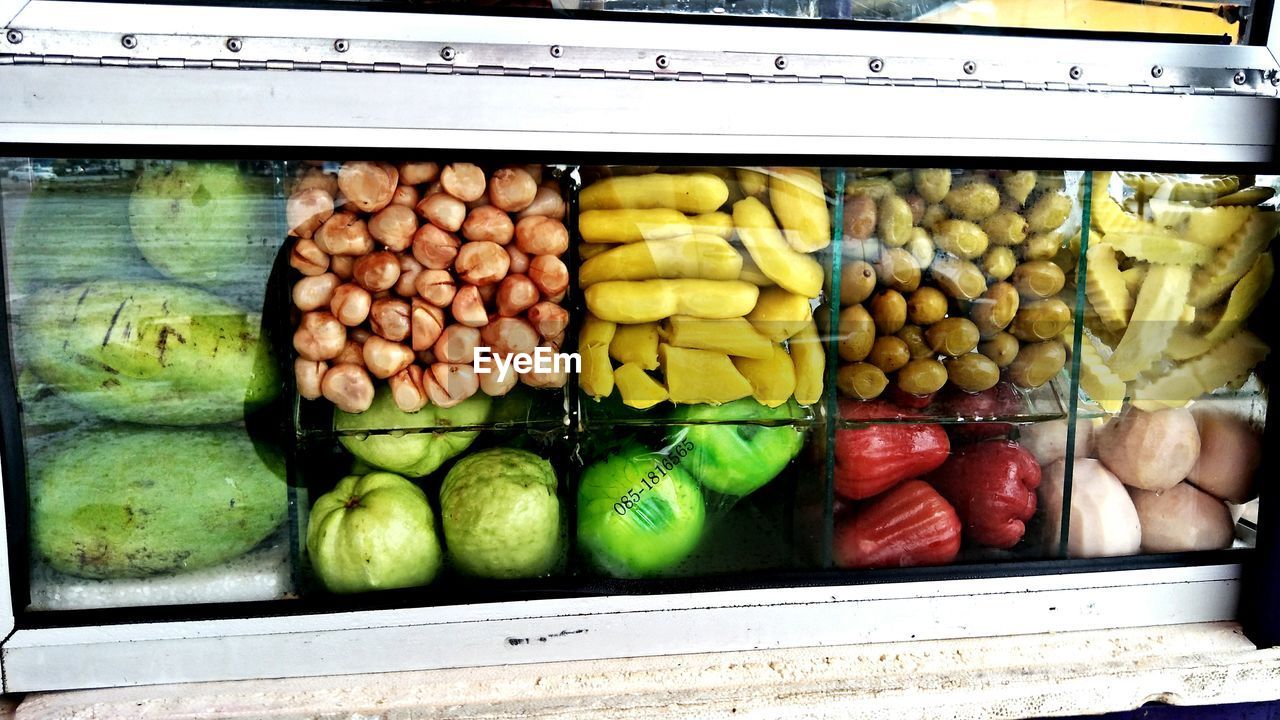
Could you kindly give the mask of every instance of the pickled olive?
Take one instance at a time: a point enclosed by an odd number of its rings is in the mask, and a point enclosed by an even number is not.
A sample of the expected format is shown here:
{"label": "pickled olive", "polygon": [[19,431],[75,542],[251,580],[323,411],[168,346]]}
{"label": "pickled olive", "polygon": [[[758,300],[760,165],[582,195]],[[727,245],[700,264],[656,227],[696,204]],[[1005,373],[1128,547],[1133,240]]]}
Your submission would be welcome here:
{"label": "pickled olive", "polygon": [[874,365],[864,362],[856,362],[850,364],[842,365],[837,372],[836,384],[839,391],[847,396],[863,400],[869,400],[877,397],[884,391],[888,384],[888,379],[883,371]]}
{"label": "pickled olive", "polygon": [[996,246],[989,249],[982,259],[982,269],[989,279],[996,282],[1005,280],[1013,273],[1017,265],[1016,257],[1010,247]]}
{"label": "pickled olive", "polygon": [[982,338],[990,338],[1004,330],[1012,321],[1019,309],[1020,303],[1019,295],[1011,283],[1001,282],[991,286],[984,295],[973,302],[969,312],[970,317],[977,327]]}
{"label": "pickled olive", "polygon": [[1061,343],[1057,339],[1041,342],[1023,344],[1012,363],[1007,366],[1008,376],[1017,386],[1030,389],[1042,386],[1060,372],[1066,363],[1066,351]]}
{"label": "pickled olive", "polygon": [[330,258],[329,266],[329,270],[345,281],[350,281],[354,273],[354,264],[356,259],[354,256],[336,255]]}
{"label": "pickled olive", "polygon": [[532,281],[524,274],[509,274],[504,278],[499,286],[496,298],[496,305],[499,315],[506,317],[513,317],[519,315],[539,302],[540,295],[539,291]]}
{"label": "pickled olive", "polygon": [[916,359],[932,357],[934,353],[927,343],[922,328],[915,325],[906,325],[893,336],[901,339],[907,346],[911,359]]}
{"label": "pickled olive", "polygon": [[905,341],[895,336],[881,336],[876,339],[867,358],[868,362],[886,373],[891,373],[905,366],[911,359],[910,351]]}
{"label": "pickled olive", "polygon": [[359,256],[373,251],[373,240],[368,231],[366,223],[352,212],[340,211],[329,217],[314,234],[313,239],[320,249],[330,255]]}
{"label": "pickled olive", "polygon": [[432,224],[428,223],[421,226],[415,234],[412,244],[412,253],[414,258],[426,268],[441,270],[449,268],[453,263],[458,253],[460,243],[456,237]]}
{"label": "pickled olive", "polygon": [[933,204],[941,202],[948,194],[951,188],[952,174],[949,169],[918,169],[913,171],[914,182],[916,191],[926,202]]}
{"label": "pickled olive", "polygon": [[403,297],[410,298],[416,294],[416,278],[425,268],[410,255],[401,253],[398,258],[400,269],[400,274],[394,287],[395,293]]}
{"label": "pickled olive", "polygon": [[514,236],[515,227],[509,215],[505,212],[493,206],[484,206],[472,210],[467,216],[461,227],[462,236],[469,241],[477,242],[484,241],[496,243],[500,245],[507,245]]}
{"label": "pickled olive", "polygon": [[385,379],[397,374],[411,365],[414,359],[414,352],[407,346],[397,342],[393,342],[374,336],[364,343],[362,351],[365,368],[376,378]]}
{"label": "pickled olive", "polygon": [[367,227],[371,237],[386,246],[389,250],[400,252],[408,249],[419,226],[414,210],[403,205],[391,204],[376,213],[367,221]]}
{"label": "pickled olive", "polygon": [[1027,198],[1035,187],[1037,182],[1037,172],[1024,170],[1008,173],[1001,180],[1002,187],[1006,195],[1019,207],[1025,204]]}
{"label": "pickled olive", "polygon": [[559,220],[542,216],[533,216],[520,220],[515,227],[515,241],[517,248],[529,255],[562,255],[568,248],[569,241],[567,229]]}
{"label": "pickled olive", "polygon": [[399,174],[396,167],[384,162],[356,161],[348,161],[340,167],[338,175],[338,186],[343,196],[360,210],[367,213],[375,212],[389,205],[399,182]]}
{"label": "pickled olive", "polygon": [[876,333],[875,325],[871,316],[862,305],[852,305],[841,310],[838,323],[839,342],[838,349],[841,358],[848,361],[863,361],[872,349]]}
{"label": "pickled olive", "polygon": [[890,180],[882,177],[864,177],[851,180],[847,183],[845,191],[846,197],[851,199],[855,197],[864,196],[877,203],[886,196],[895,192],[896,188]]}
{"label": "pickled olive", "polygon": [[510,257],[502,247],[494,242],[468,242],[461,247],[455,261],[454,268],[460,279],[477,286],[492,285],[501,281],[507,274],[510,263]]}
{"label": "pickled olive", "polygon": [[467,284],[457,292],[450,306],[451,313],[457,322],[473,327],[482,327],[489,323],[489,316],[478,288]]}
{"label": "pickled olive", "polygon": [[476,165],[468,163],[453,163],[444,167],[440,175],[440,187],[448,194],[464,202],[473,202],[485,195],[486,187],[486,180],[483,170]]}
{"label": "pickled olive", "polygon": [[987,289],[987,283],[981,271],[971,262],[949,255],[943,255],[936,258],[930,268],[930,272],[936,283],[955,300],[973,300],[981,296]]}
{"label": "pickled olive", "polygon": [[399,165],[400,181],[406,185],[419,185],[430,182],[436,179],[439,173],[439,165],[434,162],[404,162]]}
{"label": "pickled olive", "polygon": [[390,204],[404,206],[412,210],[415,208],[421,198],[416,188],[411,185],[400,184],[395,190]]}
{"label": "pickled olive", "polygon": [[985,253],[989,245],[989,241],[985,232],[976,224],[964,220],[951,219],[940,222],[937,226],[933,236],[933,241],[938,248],[955,256],[968,260],[974,259]]}
{"label": "pickled olive", "polygon": [[286,202],[286,220],[289,230],[289,234],[301,238],[311,238],[313,234],[334,212],[334,198],[322,188],[308,188],[295,192]]}
{"label": "pickled olive", "polygon": [[910,170],[899,170],[890,173],[890,180],[893,184],[896,190],[901,194],[907,193],[914,186],[914,181]]}
{"label": "pickled olive", "polygon": [[1070,197],[1061,192],[1045,192],[1027,211],[1026,216],[1028,230],[1033,233],[1042,233],[1056,230],[1064,224],[1070,215],[1073,204]]}
{"label": "pickled olive", "polygon": [[530,261],[527,274],[545,298],[553,300],[568,288],[569,276],[567,267],[558,257],[551,255],[540,255],[535,257]]}
{"label": "pickled olive", "polygon": [[960,389],[969,392],[980,392],[988,389],[996,385],[1000,378],[1000,368],[992,360],[981,354],[972,352],[957,357],[947,358],[943,362],[947,372],[949,382]]}
{"label": "pickled olive", "polygon": [[846,204],[844,211],[844,233],[846,237],[858,240],[864,240],[870,238],[875,231],[877,224],[877,213],[875,200],[866,195],[858,195],[850,198]]}
{"label": "pickled olive", "polygon": [[897,372],[896,379],[897,387],[904,392],[917,395],[926,395],[936,392],[941,389],[947,380],[947,372],[945,366],[940,362],[931,358],[921,358],[912,360]]}
{"label": "pickled olive", "polygon": [[932,263],[935,256],[935,246],[927,231],[919,227],[913,227],[905,248],[915,260],[921,270],[926,270]]}
{"label": "pickled olive", "polygon": [[1052,297],[1062,290],[1065,284],[1065,275],[1062,269],[1053,262],[1043,261],[1034,261],[1021,264],[1014,272],[1012,279],[1014,286],[1022,296],[1031,299],[1042,299]]}
{"label": "pickled olive", "polygon": [[371,328],[375,334],[379,335],[386,339],[398,342],[409,337],[411,328],[410,321],[410,304],[403,300],[395,298],[379,298],[372,302],[369,314]]}
{"label": "pickled olive", "polygon": [[990,359],[1000,368],[1007,367],[1015,358],[1020,348],[1020,344],[1017,339],[1007,332],[998,332],[979,344],[978,351]]}
{"label": "pickled olive", "polygon": [[426,195],[416,206],[417,212],[436,227],[449,232],[457,232],[461,227],[467,215],[467,207],[462,201],[444,192],[437,192]]}
{"label": "pickled olive", "polygon": [[968,221],[977,222],[993,214],[999,209],[1000,201],[999,191],[992,185],[986,182],[977,181],[968,183],[952,189],[942,201],[955,216]]}
{"label": "pickled olive", "polygon": [[871,264],[863,260],[857,260],[841,269],[841,304],[852,305],[865,301],[875,289],[876,279],[876,273]]}
{"label": "pickled olive", "polygon": [[896,194],[891,194],[885,196],[880,202],[878,209],[878,217],[877,228],[880,241],[887,247],[896,248],[905,245],[909,238],[911,229],[913,224],[911,210],[906,201]]}
{"label": "pickled olive", "polygon": [[341,280],[335,275],[331,273],[325,273],[320,275],[304,277],[295,284],[292,291],[292,298],[295,306],[304,311],[311,311],[328,305],[332,298],[334,290],[341,284]]}
{"label": "pickled olive", "polygon": [[321,388],[323,397],[345,412],[354,413],[362,413],[371,406],[374,395],[374,386],[366,370],[358,365],[347,363],[335,364],[321,379]]}
{"label": "pickled olive", "polygon": [[1027,241],[1022,253],[1024,261],[1045,260],[1052,260],[1057,254],[1062,245],[1062,236],[1055,231],[1031,236]]}
{"label": "pickled olive", "polygon": [[341,352],[346,343],[346,329],[331,313],[324,311],[305,312],[293,337],[293,345],[299,356],[310,361],[320,361],[333,359]]}
{"label": "pickled olive", "polygon": [[911,211],[912,219],[913,224],[919,224],[923,217],[927,205],[921,196],[912,192],[903,196],[903,197]]}
{"label": "pickled olive", "polygon": [[489,202],[495,207],[506,212],[518,212],[524,210],[534,201],[538,188],[537,183],[532,175],[523,168],[507,167],[495,171],[489,180],[488,195]]}
{"label": "pickled olive", "polygon": [[[427,363],[434,362],[434,353],[430,351],[445,328],[445,315],[443,309],[428,304],[420,298],[416,298],[412,301],[411,318],[411,347],[418,355],[419,360]],[[431,354],[430,360],[424,360],[422,355],[425,351]]]}
{"label": "pickled olive", "polygon": [[290,266],[303,275],[312,276],[321,275],[329,269],[330,263],[330,258],[312,239],[299,239],[294,245],[290,254]]}
{"label": "pickled olive", "polygon": [[[553,184],[545,184],[539,187],[532,203],[518,214],[517,218],[522,219],[526,217],[538,215],[550,217],[563,221],[566,210],[565,202],[558,188]],[[490,373],[486,377],[494,374]]]}
{"label": "pickled olive", "polygon": [[345,326],[354,327],[363,323],[367,318],[371,309],[372,297],[368,291],[354,283],[346,283],[335,289],[330,302],[330,309],[334,316]]}
{"label": "pickled olive", "polygon": [[925,337],[930,346],[935,352],[956,357],[972,351],[976,348],[980,338],[978,329],[975,323],[965,318],[949,317],[936,323],[925,330]]}
{"label": "pickled olive", "polygon": [[892,335],[902,328],[906,321],[906,300],[900,292],[890,289],[885,289],[875,294],[870,301],[870,312],[874,322],[876,330],[883,335]]}
{"label": "pickled olive", "polygon": [[388,251],[379,251],[361,257],[356,260],[353,270],[353,278],[358,285],[373,293],[388,290],[395,286],[400,274],[400,264],[395,254]]}
{"label": "pickled olive", "polygon": [[1009,327],[1009,332],[1019,339],[1025,342],[1045,341],[1056,337],[1071,324],[1072,316],[1070,308],[1061,299],[1053,298],[1024,304],[1015,316]]}
{"label": "pickled olive", "polygon": [[911,324],[924,326],[931,325],[943,319],[947,313],[948,303],[946,296],[938,289],[930,286],[926,286],[918,289],[912,293],[907,302],[907,318]]}
{"label": "pickled olive", "polygon": [[984,219],[979,226],[986,233],[991,243],[1003,246],[1010,246],[1019,245],[1026,241],[1028,224],[1020,214],[1010,211],[1001,211]]}
{"label": "pickled olive", "polygon": [[890,248],[883,253],[876,265],[876,271],[880,284],[890,287],[901,292],[910,292],[919,287],[921,276],[920,268],[914,257],[904,248]]}
{"label": "pickled olive", "polygon": [[950,214],[944,206],[940,204],[934,204],[927,207],[919,223],[920,226],[930,231],[934,231],[941,222],[950,218]]}
{"label": "pickled olive", "polygon": [[321,395],[321,386],[323,375],[328,371],[328,364],[322,361],[310,361],[300,357],[295,359],[294,365],[296,386],[299,395],[308,400],[317,400]]}

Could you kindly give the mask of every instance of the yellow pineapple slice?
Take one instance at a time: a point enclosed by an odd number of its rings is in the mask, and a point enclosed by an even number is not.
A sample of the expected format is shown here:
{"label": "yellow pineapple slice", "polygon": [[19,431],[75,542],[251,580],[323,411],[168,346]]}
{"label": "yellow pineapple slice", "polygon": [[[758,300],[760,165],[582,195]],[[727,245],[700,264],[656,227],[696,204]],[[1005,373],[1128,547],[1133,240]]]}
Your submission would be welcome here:
{"label": "yellow pineapple slice", "polygon": [[1227,243],[1218,249],[1212,261],[1196,271],[1189,302],[1198,308],[1204,308],[1216,304],[1251,268],[1280,228],[1280,213],[1270,212],[1255,212]]}
{"label": "yellow pineapple slice", "polygon": [[1213,248],[1221,247],[1244,225],[1256,210],[1251,207],[1212,207],[1192,209],[1188,215],[1187,222],[1182,237],[1186,240]]}
{"label": "yellow pineapple slice", "polygon": [[1199,357],[1182,364],[1159,377],[1142,380],[1134,386],[1133,406],[1152,412],[1167,407],[1181,407],[1202,395],[1227,385],[1248,372],[1269,353],[1269,347],[1255,335],[1244,330]]}
{"label": "yellow pineapple slice", "polygon": [[1212,260],[1214,253],[1213,248],[1162,235],[1139,234],[1124,232],[1114,232],[1106,234],[1107,242],[1129,257],[1167,265],[1194,266],[1206,264]]}
{"label": "yellow pineapple slice", "polygon": [[1171,265],[1156,265],[1150,269],[1135,302],[1128,327],[1110,359],[1109,366],[1123,381],[1131,381],[1154,364],[1162,355],[1184,309],[1191,283],[1192,271],[1190,267]]}
{"label": "yellow pineapple slice", "polygon": [[1089,248],[1086,254],[1087,261],[1086,278],[1086,295],[1090,304],[1097,314],[1104,327],[1112,331],[1122,330],[1128,323],[1129,317],[1133,309],[1133,301],[1119,269],[1115,250],[1111,245],[1101,244]]}

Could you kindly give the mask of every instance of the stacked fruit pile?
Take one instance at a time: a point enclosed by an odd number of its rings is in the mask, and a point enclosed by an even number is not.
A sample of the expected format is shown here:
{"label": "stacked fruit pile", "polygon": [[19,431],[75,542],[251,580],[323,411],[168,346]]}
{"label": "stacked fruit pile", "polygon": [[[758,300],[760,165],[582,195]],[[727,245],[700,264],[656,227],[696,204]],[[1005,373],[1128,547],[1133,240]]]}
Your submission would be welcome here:
{"label": "stacked fruit pile", "polygon": [[948,383],[966,392],[991,389],[1003,375],[1021,388],[1037,388],[1058,375],[1068,356],[1059,335],[1072,325],[1072,307],[1058,296],[1065,284],[1062,249],[1074,203],[1064,191],[1062,176],[1026,171],[995,173],[927,169],[911,171],[857,171],[846,187],[839,348],[843,364],[837,374],[837,387],[845,396],[866,400],[878,397],[891,385],[901,394],[929,397]]}
{"label": "stacked fruit pile", "polygon": [[[830,245],[830,217],[819,172],[808,168],[772,168],[767,171],[751,170],[617,176],[598,180],[581,191],[579,229],[584,242],[579,279],[589,312],[579,337],[584,392],[598,400],[619,392],[624,405],[644,409],[665,401],[679,404],[722,403],[748,397],[772,408],[793,399],[805,406],[821,398],[824,359],[812,308],[823,289],[824,272],[812,254]],[[732,204],[732,215],[720,210]]]}
{"label": "stacked fruit pile", "polygon": [[563,198],[555,182],[542,182],[541,166],[503,167],[489,173],[470,163],[406,162],[396,166],[383,162],[344,162],[334,175],[312,166],[296,182],[287,206],[292,265],[303,277],[293,285],[293,302],[301,313],[293,341],[298,394],[309,400],[323,397],[349,413],[369,409],[375,394],[374,378],[388,382],[397,406],[410,413],[429,404],[449,408],[480,391],[493,397],[507,394],[519,382],[537,388],[563,387],[568,378],[564,367],[529,367],[521,372],[476,366],[476,348],[483,346],[500,358],[560,350],[569,315],[562,305],[570,279],[562,257],[569,245]]}

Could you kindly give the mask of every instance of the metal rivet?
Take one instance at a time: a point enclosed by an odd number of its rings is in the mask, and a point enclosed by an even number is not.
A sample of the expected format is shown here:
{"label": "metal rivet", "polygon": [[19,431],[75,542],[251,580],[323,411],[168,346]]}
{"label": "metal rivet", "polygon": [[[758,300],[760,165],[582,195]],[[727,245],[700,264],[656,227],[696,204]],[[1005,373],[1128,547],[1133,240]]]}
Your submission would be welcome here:
{"label": "metal rivet", "polygon": [[1083,69],[1079,66],[1074,66],[1070,68],[1069,73],[1070,78],[1074,80],[1079,80],[1083,75]]}
{"label": "metal rivet", "polygon": [[339,39],[334,42],[334,49],[336,52],[343,53],[347,52],[349,48],[349,42],[344,39]]}
{"label": "metal rivet", "polygon": [[233,37],[227,40],[225,44],[228,50],[232,52],[239,52],[243,46],[242,39]]}
{"label": "metal rivet", "polygon": [[124,35],[121,39],[122,46],[127,49],[133,49],[138,45],[136,37],[130,34],[131,35]]}
{"label": "metal rivet", "polygon": [[1247,77],[1244,71],[1239,71],[1234,76],[1233,80],[1236,85],[1244,85],[1247,81]]}
{"label": "metal rivet", "polygon": [[785,56],[778,56],[774,62],[775,67],[779,70],[787,69],[788,61]]}
{"label": "metal rivet", "polygon": [[869,63],[869,67],[870,71],[874,73],[878,73],[882,71],[884,67],[884,61],[879,58],[872,58]]}
{"label": "metal rivet", "polygon": [[9,30],[6,34],[7,41],[11,44],[20,44],[23,40],[23,34],[17,30]]}
{"label": "metal rivet", "polygon": [[1154,65],[1151,69],[1151,74],[1153,78],[1160,78],[1164,74],[1164,70],[1162,66],[1158,65]]}
{"label": "metal rivet", "polygon": [[1280,73],[1273,71],[1270,74],[1270,83],[1274,86],[1280,85]]}
{"label": "metal rivet", "polygon": [[658,55],[655,61],[657,67],[661,69],[666,69],[669,65],[669,60],[667,56],[663,55]]}
{"label": "metal rivet", "polygon": [[966,61],[963,66],[963,70],[965,74],[974,74],[977,69],[977,64],[973,61]]}
{"label": "metal rivet", "polygon": [[457,51],[451,46],[446,46],[441,49],[440,54],[441,58],[447,61],[451,61],[455,59],[457,55]]}
{"label": "metal rivet", "polygon": [[550,49],[550,55],[555,58],[560,58],[563,54],[563,48],[558,45],[553,45]]}

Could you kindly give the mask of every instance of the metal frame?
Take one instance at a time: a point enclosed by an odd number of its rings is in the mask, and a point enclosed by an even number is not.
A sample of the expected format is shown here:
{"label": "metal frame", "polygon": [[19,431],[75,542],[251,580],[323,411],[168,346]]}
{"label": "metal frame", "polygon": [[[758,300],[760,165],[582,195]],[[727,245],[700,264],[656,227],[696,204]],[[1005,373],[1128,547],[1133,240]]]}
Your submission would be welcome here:
{"label": "metal frame", "polygon": [[[451,148],[579,153],[660,150],[665,154],[1046,158],[1100,162],[1273,163],[1276,159],[1280,75],[1275,47],[1231,47],[868,31],[449,16],[328,11],[129,5],[30,0],[6,26],[18,32],[0,42],[0,118],[0,143],[123,145]],[[5,691],[395,670],[721,650],[1024,633],[1225,620],[1237,617],[1241,567],[1228,565],[848,586],[554,600],[286,617],[17,630],[1,650]],[[8,591],[0,592],[0,625],[14,622]]]}

